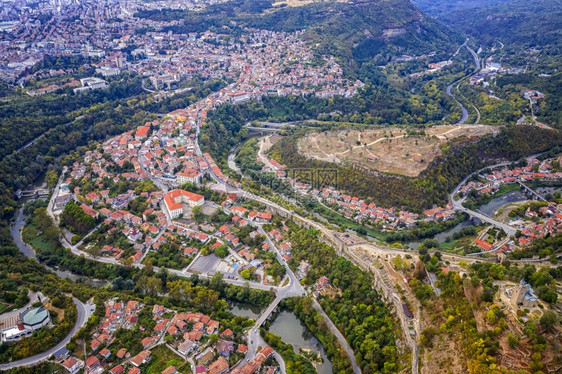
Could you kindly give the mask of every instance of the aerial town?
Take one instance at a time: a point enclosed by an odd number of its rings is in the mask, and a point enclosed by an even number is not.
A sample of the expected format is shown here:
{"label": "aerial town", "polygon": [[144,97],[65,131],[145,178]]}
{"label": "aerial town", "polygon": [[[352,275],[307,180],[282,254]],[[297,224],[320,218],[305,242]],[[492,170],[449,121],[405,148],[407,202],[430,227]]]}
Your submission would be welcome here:
{"label": "aerial town", "polygon": [[[467,9],[439,0],[430,6],[423,1],[303,0],[256,1],[246,0],[2,0],[0,8],[0,230],[0,371],[8,373],[132,374],[451,373],[543,374],[561,372],[562,254],[562,139],[557,98],[560,75],[549,24],[542,38],[526,36],[526,44],[515,37],[529,26],[522,23],[505,34],[505,25],[490,26],[506,8],[525,19],[550,21],[540,6],[515,0]],[[465,16],[452,22],[450,8]],[[463,22],[479,24],[477,33]]]}

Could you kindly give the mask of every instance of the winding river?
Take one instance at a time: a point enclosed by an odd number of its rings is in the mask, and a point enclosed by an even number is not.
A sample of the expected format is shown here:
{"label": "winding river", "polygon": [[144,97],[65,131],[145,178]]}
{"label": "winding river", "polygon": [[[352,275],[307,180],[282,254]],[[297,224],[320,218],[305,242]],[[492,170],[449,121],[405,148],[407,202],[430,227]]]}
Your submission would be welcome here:
{"label": "winding river", "polygon": [[[21,231],[25,225],[25,217],[23,212],[23,208],[19,208],[14,224],[11,227],[11,236],[18,249],[28,258],[38,260],[35,251],[27,244],[23,240],[21,236]],[[87,281],[91,286],[102,287],[108,286],[109,282],[94,279],[78,275],[69,271],[56,269],[43,264],[41,264],[61,278],[68,279],[75,281]]]}

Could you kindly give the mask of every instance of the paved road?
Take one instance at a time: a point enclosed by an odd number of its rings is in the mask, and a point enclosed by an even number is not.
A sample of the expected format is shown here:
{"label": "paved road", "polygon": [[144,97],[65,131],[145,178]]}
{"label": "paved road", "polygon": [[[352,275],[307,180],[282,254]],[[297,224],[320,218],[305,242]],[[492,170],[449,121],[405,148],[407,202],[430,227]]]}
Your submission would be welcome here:
{"label": "paved road", "polygon": [[41,292],[34,292],[29,290],[27,295],[30,301],[27,304],[20,308],[6,312],[5,312],[0,315],[2,318],[4,320],[15,317],[18,317],[22,313],[28,309],[31,309],[33,304],[39,301],[47,304],[48,300]]}
{"label": "paved road", "polygon": [[58,181],[49,200],[47,211],[48,214],[55,223],[59,223],[57,217],[55,217],[53,209],[54,207],[55,201],[58,196],[60,189],[61,184],[65,174],[67,170],[67,166],[64,166]]}
{"label": "paved road", "polygon": [[[461,119],[456,123],[456,125],[460,125],[465,123],[468,118],[468,112],[467,110],[461,102],[457,100],[455,96],[452,93],[452,88],[454,84],[455,84],[465,77],[458,79],[453,82],[447,86],[446,91],[447,95],[448,95],[453,98],[454,101],[460,106],[462,113]],[[468,37],[465,41],[457,50],[453,55],[453,57],[457,55],[463,47],[467,46],[468,41]]]}
{"label": "paved road", "polygon": [[[478,212],[473,211],[466,208],[462,205],[464,199],[455,200],[454,197],[458,192],[463,185],[473,176],[479,174],[484,170],[488,169],[492,169],[509,165],[513,163],[512,161],[508,161],[488,166],[478,170],[472,173],[463,179],[455,188],[451,193],[448,199],[453,203],[453,209],[465,212],[471,216],[476,217],[497,227],[502,229],[510,236],[515,234],[516,229],[504,223],[495,220],[489,217]],[[540,155],[541,153],[526,157],[528,158],[525,159],[529,160],[534,158]],[[527,186],[524,187],[528,188]]]}
{"label": "paved road", "polygon": [[[513,227],[502,222],[500,222],[481,213],[474,211],[470,210],[462,205],[465,199],[460,199],[456,201],[451,198],[452,203],[455,210],[462,211],[468,214],[473,217],[477,217],[483,221],[491,224],[497,227],[503,229],[507,233],[508,237],[514,235],[517,230]],[[518,180],[517,182],[520,185],[535,196],[544,201],[546,201],[543,197]],[[510,163],[503,163],[495,165],[491,167],[503,166]],[[462,184],[455,189],[452,195],[456,193]],[[482,253],[492,253],[492,251],[487,252]],[[467,180],[465,178],[464,182]]]}
{"label": "paved road", "polygon": [[[241,366],[254,358],[257,351],[257,346],[265,344],[259,334],[259,328],[276,308],[281,300],[288,297],[304,295],[306,292],[288,265],[284,260],[278,248],[261,226],[257,226],[260,233],[265,236],[267,242],[275,253],[279,262],[284,265],[290,281],[288,285],[278,289],[276,298],[262,313],[257,320],[254,326],[248,334],[248,350],[244,360],[242,361]],[[361,373],[360,369],[355,359],[354,353],[345,338],[318,303],[314,299],[314,306],[324,318],[328,327],[336,337],[349,356],[355,374]],[[282,372],[284,372],[284,362],[280,363]],[[279,355],[278,359],[282,359]]]}
{"label": "paved road", "polygon": [[[410,336],[408,323],[409,319],[406,316],[402,307],[402,301],[397,290],[391,282],[383,275],[378,267],[373,265],[372,259],[367,258],[363,258],[358,254],[350,249],[346,249],[346,253],[353,259],[352,261],[357,264],[366,271],[371,271],[374,275],[374,283],[382,292],[385,295],[387,303],[391,303],[394,304],[395,310],[401,324],[405,339],[412,352],[412,374],[418,374],[419,370],[419,362],[418,345],[415,337],[411,335]],[[415,330],[419,331],[419,320],[414,320],[415,324]]]}
{"label": "paved road", "polygon": [[352,349],[343,335],[337,327],[324,311],[321,306],[315,298],[313,301],[313,307],[323,316],[327,326],[332,333],[333,333],[340,342],[350,358],[352,365],[354,373],[362,373],[357,363]]}
{"label": "paved road", "polygon": [[88,307],[79,300],[73,297],[73,302],[75,303],[77,310],[77,320],[74,326],[68,335],[58,344],[52,348],[40,354],[24,359],[5,364],[0,366],[0,370],[8,370],[16,367],[37,365],[37,364],[48,359],[54,353],[68,344],[72,338],[85,324],[91,313]]}
{"label": "paved road", "polygon": [[468,118],[468,112],[467,110],[461,102],[457,100],[457,99],[452,93],[452,88],[454,84],[458,82],[459,81],[454,81],[454,82],[448,85],[446,89],[446,93],[451,97],[452,97],[455,102],[460,106],[462,113],[461,119],[456,123],[454,124],[456,125],[460,125],[465,123]]}
{"label": "paved road", "polygon": [[[458,89],[458,82],[467,77],[463,77],[458,79],[447,86],[446,91],[447,94],[452,97],[455,102],[461,107],[462,115],[460,120],[455,125],[460,125],[465,123],[468,118],[468,111],[460,101],[453,95],[452,90],[453,86],[457,83],[457,91]],[[469,39],[467,38],[465,41],[457,50],[453,55],[454,58],[464,46],[467,49],[474,59],[475,65],[475,70],[467,76],[471,76],[477,73],[481,70],[481,63],[476,52],[469,47],[468,44]],[[478,116],[476,123],[478,123],[480,118],[480,114],[477,108],[475,106]]]}
{"label": "paved road", "polygon": [[[300,295],[304,294],[304,289],[282,257],[281,253],[262,227],[258,225],[258,230],[266,237],[266,241],[275,252],[278,260],[286,268],[290,281],[288,286],[278,289],[277,298],[270,306],[274,306],[273,308],[269,308],[264,311],[256,323],[256,326],[260,326],[274,309],[280,300],[286,297]],[[267,206],[274,209],[303,222],[309,226],[314,227],[330,237],[335,241],[332,232],[316,222],[300,216],[268,200],[231,185],[222,180],[211,171],[211,175],[215,181],[229,187],[231,191],[262,203]],[[321,311],[326,321],[328,326],[331,326],[336,331],[335,335],[348,354],[355,373],[361,373],[360,369],[356,362],[354,354],[351,348],[345,338],[329,318],[325,312]],[[260,332],[255,326],[249,333],[249,342],[258,340],[253,338]],[[249,346],[246,358],[251,360],[254,356]]]}
{"label": "paved road", "polygon": [[475,217],[479,219],[484,222],[486,222],[499,228],[506,232],[508,237],[514,235],[517,230],[511,226],[502,222],[500,222],[488,216],[478,212],[469,209],[462,206],[463,199],[457,201],[453,201],[453,208],[458,211],[464,212],[468,214],[472,217]]}

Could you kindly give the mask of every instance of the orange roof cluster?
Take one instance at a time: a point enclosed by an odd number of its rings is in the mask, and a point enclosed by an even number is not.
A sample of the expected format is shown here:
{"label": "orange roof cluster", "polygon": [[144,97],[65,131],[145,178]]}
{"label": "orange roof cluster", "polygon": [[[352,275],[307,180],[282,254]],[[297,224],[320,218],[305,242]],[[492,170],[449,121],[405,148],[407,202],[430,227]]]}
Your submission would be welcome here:
{"label": "orange roof cluster", "polygon": [[475,239],[474,242],[475,244],[485,251],[489,251],[490,250],[494,247],[493,246],[491,243],[479,239]]}
{"label": "orange roof cluster", "polygon": [[164,196],[165,203],[169,210],[174,210],[182,208],[181,203],[176,200],[180,197],[184,197],[190,200],[195,202],[199,201],[204,198],[204,196],[187,191],[178,189],[171,191]]}
{"label": "orange roof cluster", "polygon": [[140,126],[139,128],[138,126],[136,133],[135,132],[135,137],[146,137],[148,134],[148,130],[149,132],[150,127],[146,126]]}

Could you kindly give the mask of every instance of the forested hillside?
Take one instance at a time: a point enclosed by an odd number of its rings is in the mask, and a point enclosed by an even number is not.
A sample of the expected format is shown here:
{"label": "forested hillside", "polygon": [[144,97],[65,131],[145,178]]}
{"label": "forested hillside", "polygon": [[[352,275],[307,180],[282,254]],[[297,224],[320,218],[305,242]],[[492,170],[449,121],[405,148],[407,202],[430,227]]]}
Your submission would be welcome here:
{"label": "forested hillside", "polygon": [[463,0],[412,0],[412,2],[424,12],[430,15],[438,18],[443,15],[456,11],[463,10],[468,10],[507,2],[511,0],[473,0],[469,1]]}
{"label": "forested hillside", "polygon": [[166,9],[139,12],[135,16],[157,20],[171,19],[182,20],[183,25],[169,27],[172,31],[181,33],[200,32],[210,29],[224,33],[239,33],[244,26],[275,31],[305,31],[305,38],[315,44],[319,53],[338,57],[347,73],[362,78],[367,78],[377,65],[385,64],[394,56],[405,54],[419,55],[433,51],[452,50],[456,44],[463,41],[460,34],[421,12],[409,0],[353,0],[347,3],[329,1],[313,3],[296,7],[272,7],[273,0],[235,0],[235,1],[208,7],[205,11],[199,12],[178,11]]}
{"label": "forested hillside", "polygon": [[440,19],[447,24],[459,30],[476,38],[479,42],[489,45],[499,40],[506,45],[516,46],[521,50],[532,47],[551,49],[550,54],[560,55],[560,41],[562,37],[562,8],[558,0],[538,0],[534,1],[516,0],[512,0],[487,6],[476,8],[458,10],[441,16]]}
{"label": "forested hillside", "polygon": [[417,211],[437,205],[443,205],[448,199],[448,195],[466,175],[501,160],[517,160],[521,157],[544,151],[562,143],[562,134],[558,131],[548,130],[527,126],[508,126],[498,135],[488,135],[475,142],[459,141],[449,147],[443,148],[443,155],[432,162],[426,170],[417,178],[408,178],[382,174],[372,175],[351,166],[339,166],[335,164],[306,158],[298,152],[297,140],[300,134],[284,138],[272,148],[271,153],[274,158],[289,168],[337,169],[337,187],[345,193],[359,197],[385,207],[401,207]]}
{"label": "forested hillside", "polygon": [[223,105],[210,113],[207,123],[203,126],[199,144],[205,151],[210,152],[218,163],[224,165],[228,154],[232,147],[247,137],[248,133],[243,127],[246,122],[254,120],[276,121],[280,122],[316,119],[324,121],[360,123],[366,125],[394,125],[398,124],[423,127],[432,124],[450,123],[450,115],[458,108],[446,93],[437,90],[433,83],[429,82],[424,85],[423,92],[410,96],[387,84],[376,85],[368,84],[356,95],[350,98],[336,97],[328,99],[315,97],[277,96],[265,97],[260,101],[252,101],[238,105]]}

